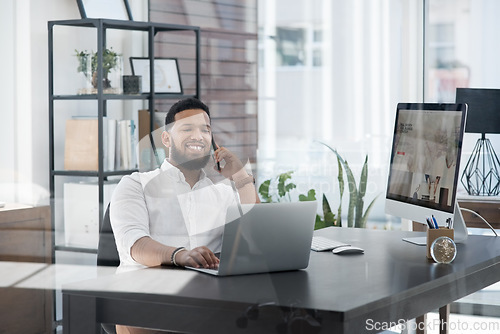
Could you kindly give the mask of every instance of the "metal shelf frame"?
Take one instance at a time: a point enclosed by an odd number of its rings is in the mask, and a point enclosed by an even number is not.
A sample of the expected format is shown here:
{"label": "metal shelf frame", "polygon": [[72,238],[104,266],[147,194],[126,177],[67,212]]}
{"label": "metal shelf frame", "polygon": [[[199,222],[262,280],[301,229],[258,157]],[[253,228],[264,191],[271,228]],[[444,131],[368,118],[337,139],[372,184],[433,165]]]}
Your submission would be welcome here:
{"label": "metal shelf frame", "polygon": [[[156,100],[177,99],[187,97],[200,97],[200,71],[201,67],[200,48],[200,28],[195,26],[169,24],[149,22],[124,21],[119,20],[86,18],[87,19],[48,21],[48,65],[49,127],[50,198],[52,227],[55,232],[56,207],[55,194],[56,176],[71,176],[92,177],[98,179],[99,222],[99,228],[101,228],[105,209],[103,205],[104,197],[104,183],[108,176],[125,175],[132,173],[136,170],[118,170],[108,171],[103,169],[104,154],[103,119],[107,114],[107,100],[149,100],[150,126],[151,132],[154,128],[154,105]],[[55,102],[60,100],[75,101],[92,100],[97,101],[98,139],[98,171],[71,171],[55,169],[54,134],[55,128],[54,124]],[[98,84],[97,94],[85,95],[54,95],[54,28],[59,26],[78,27],[95,29],[97,36],[97,80]],[[148,56],[150,63],[150,92],[138,95],[103,94],[103,52],[106,47],[106,33],[110,29],[148,32]],[[174,32],[177,31],[192,31],[195,35],[195,94],[157,94],[154,90],[154,36],[160,32]],[[55,249],[86,253],[92,253],[97,250],[56,245],[55,233],[52,233],[53,259],[55,259]]]}

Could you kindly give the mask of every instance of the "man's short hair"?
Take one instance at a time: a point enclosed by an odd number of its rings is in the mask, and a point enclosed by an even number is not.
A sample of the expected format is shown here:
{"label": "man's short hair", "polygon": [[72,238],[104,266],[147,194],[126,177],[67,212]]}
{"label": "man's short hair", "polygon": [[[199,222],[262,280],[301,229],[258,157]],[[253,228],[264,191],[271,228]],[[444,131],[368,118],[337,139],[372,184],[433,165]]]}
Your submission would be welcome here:
{"label": "man's short hair", "polygon": [[165,130],[168,131],[175,121],[175,115],[180,112],[191,109],[200,109],[205,111],[210,119],[210,114],[208,106],[196,98],[186,98],[179,101],[172,105],[166,115],[165,120]]}

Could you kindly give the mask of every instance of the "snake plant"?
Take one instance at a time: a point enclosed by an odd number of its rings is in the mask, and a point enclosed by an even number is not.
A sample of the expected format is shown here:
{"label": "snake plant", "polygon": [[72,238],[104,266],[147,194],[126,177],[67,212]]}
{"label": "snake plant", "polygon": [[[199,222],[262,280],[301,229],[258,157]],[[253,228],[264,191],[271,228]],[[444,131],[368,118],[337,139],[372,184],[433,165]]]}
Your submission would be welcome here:
{"label": "snake plant", "polygon": [[368,173],[368,155],[366,155],[360,177],[359,186],[357,185],[353,174],[346,160],[334,149],[328,145],[320,142],[335,154],[337,158],[339,171],[338,176],[340,195],[340,203],[337,214],[338,226],[342,226],[341,217],[341,212],[342,198],[344,191],[344,182],[343,173],[344,169],[347,177],[348,188],[349,192],[349,203],[347,215],[347,226],[352,227],[365,228],[368,215],[372,208],[374,203],[378,196],[373,199],[364,212],[363,213],[364,205],[364,197],[366,192]]}

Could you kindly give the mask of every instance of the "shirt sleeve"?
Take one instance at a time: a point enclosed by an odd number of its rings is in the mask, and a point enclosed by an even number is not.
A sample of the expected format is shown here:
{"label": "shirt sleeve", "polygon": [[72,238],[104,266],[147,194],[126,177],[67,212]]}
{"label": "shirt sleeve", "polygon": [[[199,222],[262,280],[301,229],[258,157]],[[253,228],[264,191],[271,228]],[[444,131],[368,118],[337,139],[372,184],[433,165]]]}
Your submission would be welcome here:
{"label": "shirt sleeve", "polygon": [[137,172],[129,176],[124,176],[117,186],[113,193],[110,204],[110,220],[120,258],[122,264],[138,264],[132,257],[130,252],[131,248],[138,239],[146,236],[150,236],[149,225],[149,219],[143,189]]}
{"label": "shirt sleeve", "polygon": [[237,207],[241,205],[239,195],[237,191],[233,187],[230,180],[226,179],[214,185],[219,193],[222,199],[220,203],[221,207],[223,205],[224,210],[226,210],[230,207]]}

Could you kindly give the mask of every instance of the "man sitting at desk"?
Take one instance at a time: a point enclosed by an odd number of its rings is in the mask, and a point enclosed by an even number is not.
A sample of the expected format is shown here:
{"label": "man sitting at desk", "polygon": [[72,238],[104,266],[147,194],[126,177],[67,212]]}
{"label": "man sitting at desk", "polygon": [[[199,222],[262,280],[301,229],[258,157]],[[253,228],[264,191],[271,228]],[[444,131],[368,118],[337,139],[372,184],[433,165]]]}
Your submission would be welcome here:
{"label": "man sitting at desk", "polygon": [[162,134],[162,142],[169,150],[169,156],[158,169],[148,172],[131,174],[123,177],[113,194],[110,207],[110,218],[120,257],[121,266],[140,264],[146,266],[171,265],[216,268],[219,261],[213,252],[220,250],[222,232],[227,208],[240,198],[241,203],[254,203],[259,201],[253,182],[253,176],[248,174],[240,160],[226,148],[217,146],[213,156],[218,166],[224,162],[220,172],[227,180],[215,184],[208,178],[203,168],[211,158],[212,131],[209,109],[205,104],[193,97],[176,102],[166,115],[165,130]]}
{"label": "man sitting at desk", "polygon": [[[169,265],[217,268],[219,261],[214,252],[220,251],[222,234],[227,208],[238,201],[249,204],[259,202],[253,181],[253,176],[248,174],[240,160],[226,148],[217,146],[214,154],[214,158],[225,181],[215,184],[208,178],[203,168],[211,158],[212,133],[209,109],[205,104],[193,98],[178,101],[172,106],[165,118],[165,130],[162,134],[162,142],[169,150],[169,156],[158,169],[142,173],[136,172],[128,176],[124,176],[113,193],[110,208],[110,218],[120,258],[120,267],[131,266],[148,266]],[[117,325],[118,332],[125,333],[143,331]]]}

